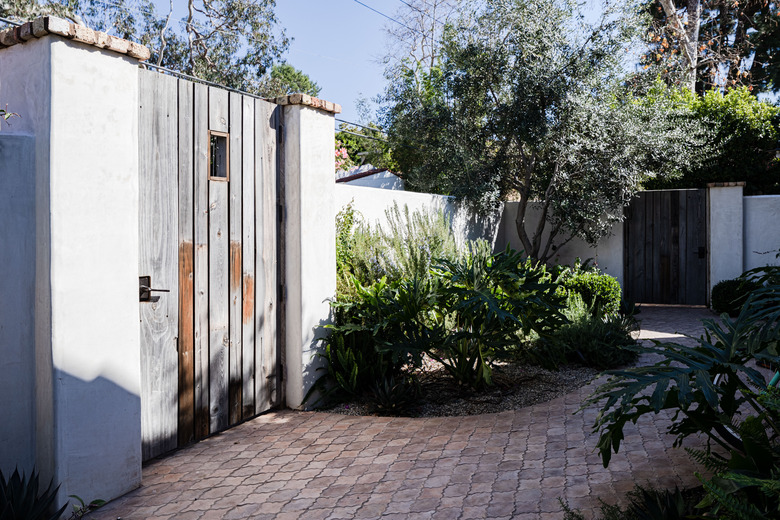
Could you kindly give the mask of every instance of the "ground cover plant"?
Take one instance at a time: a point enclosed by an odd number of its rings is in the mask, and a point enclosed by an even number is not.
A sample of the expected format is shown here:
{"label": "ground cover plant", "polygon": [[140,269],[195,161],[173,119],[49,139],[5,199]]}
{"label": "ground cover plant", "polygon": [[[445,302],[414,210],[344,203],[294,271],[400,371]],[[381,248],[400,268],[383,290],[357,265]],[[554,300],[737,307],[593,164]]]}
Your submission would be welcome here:
{"label": "ground cover plant", "polygon": [[[777,365],[780,342],[780,285],[767,284],[752,293],[736,318],[723,314],[719,320],[704,321],[705,333],[693,347],[672,343],[659,343],[645,347],[631,347],[639,352],[650,352],[662,356],[663,360],[653,365],[611,372],[613,377],[598,389],[582,407],[600,404],[602,408],[594,428],[599,434],[598,448],[606,467],[613,451],[617,452],[623,439],[623,429],[628,422],[635,422],[643,415],[668,410],[674,413],[669,432],[676,436],[675,445],[679,445],[688,436],[698,434],[706,436],[708,442],[704,451],[688,450],[692,457],[703,464],[714,475],[710,478],[697,474],[707,494],[698,506],[699,513],[720,518],[780,518],[780,442],[780,393],[755,366],[757,361]],[[780,273],[779,267],[766,267],[745,275],[766,282],[775,281]]]}
{"label": "ground cover plant", "polygon": [[[628,504],[624,507],[606,503],[600,500],[599,514],[596,520],[678,520],[696,518],[696,511],[695,506],[703,496],[701,488],[680,491],[677,487],[673,490],[658,490],[651,487],[637,486],[627,493]],[[585,520],[585,516],[580,511],[570,509],[566,503],[562,502],[564,513],[563,520]]]}

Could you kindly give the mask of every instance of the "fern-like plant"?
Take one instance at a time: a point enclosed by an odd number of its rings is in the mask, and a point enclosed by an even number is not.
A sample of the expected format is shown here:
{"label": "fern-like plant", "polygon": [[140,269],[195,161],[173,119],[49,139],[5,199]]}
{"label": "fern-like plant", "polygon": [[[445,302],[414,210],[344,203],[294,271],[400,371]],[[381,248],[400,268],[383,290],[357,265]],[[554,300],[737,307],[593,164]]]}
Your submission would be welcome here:
{"label": "fern-like plant", "polygon": [[[780,395],[777,389],[770,387],[762,374],[751,366],[751,361],[764,361],[776,364],[780,361],[780,286],[768,286],[751,294],[736,320],[723,313],[720,322],[704,320],[705,333],[693,347],[672,343],[657,343],[651,347],[634,347],[637,351],[652,352],[663,356],[663,361],[650,366],[610,372],[613,377],[598,389],[582,408],[601,402],[602,409],[593,428],[600,433],[598,448],[607,467],[613,450],[617,452],[623,438],[623,428],[629,422],[635,422],[644,414],[670,410],[675,413],[668,432],[676,436],[676,446],[688,435],[703,433],[711,441],[704,452],[691,452],[695,458],[717,472],[713,479],[701,479],[708,495],[700,506],[719,518],[780,518],[780,488],[777,484],[780,471]],[[711,443],[720,446],[721,450],[711,450]]]}

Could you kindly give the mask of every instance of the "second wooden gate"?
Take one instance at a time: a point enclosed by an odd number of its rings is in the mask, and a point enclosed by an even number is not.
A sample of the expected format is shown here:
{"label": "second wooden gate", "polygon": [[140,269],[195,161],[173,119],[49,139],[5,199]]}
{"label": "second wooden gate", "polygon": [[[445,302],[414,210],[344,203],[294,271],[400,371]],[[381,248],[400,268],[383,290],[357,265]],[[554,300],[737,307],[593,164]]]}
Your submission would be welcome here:
{"label": "second wooden gate", "polygon": [[142,351],[142,431],[144,460],[203,438],[275,406],[279,400],[279,366],[277,332],[277,236],[277,138],[279,127],[279,106],[251,97],[149,71],[140,71],[139,167],[140,171],[140,256],[139,260]]}
{"label": "second wooden gate", "polygon": [[624,292],[627,300],[638,303],[705,305],[707,288],[707,241],[706,216],[707,190],[703,189],[665,190],[640,192],[626,210],[624,265]]}

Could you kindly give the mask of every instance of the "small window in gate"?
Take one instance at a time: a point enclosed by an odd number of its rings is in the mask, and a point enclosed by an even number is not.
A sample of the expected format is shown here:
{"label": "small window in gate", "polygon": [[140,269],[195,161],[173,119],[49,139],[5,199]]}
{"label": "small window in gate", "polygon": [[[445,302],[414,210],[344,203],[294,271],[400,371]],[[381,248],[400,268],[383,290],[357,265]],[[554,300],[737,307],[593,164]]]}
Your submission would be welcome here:
{"label": "small window in gate", "polygon": [[209,176],[209,180],[229,181],[229,134],[221,132],[209,131],[210,141],[210,153]]}

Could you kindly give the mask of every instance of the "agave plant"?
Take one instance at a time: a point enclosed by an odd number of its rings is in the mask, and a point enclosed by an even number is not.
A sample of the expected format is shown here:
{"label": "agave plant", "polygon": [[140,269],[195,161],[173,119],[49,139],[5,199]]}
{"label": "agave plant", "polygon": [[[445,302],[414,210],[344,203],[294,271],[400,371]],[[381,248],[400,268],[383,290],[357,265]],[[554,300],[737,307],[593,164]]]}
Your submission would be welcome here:
{"label": "agave plant", "polygon": [[53,489],[53,481],[51,481],[46,489],[39,493],[39,475],[33,470],[29,478],[19,472],[17,467],[10,478],[6,479],[0,470],[0,520],[58,520],[66,509],[67,505],[63,505],[60,509],[52,513],[55,506],[56,496],[59,486]]}
{"label": "agave plant", "polygon": [[398,377],[388,376],[377,382],[373,386],[370,390],[368,397],[368,401],[375,413],[391,415],[401,415],[406,413],[416,404],[421,393],[419,383],[411,377]]}

